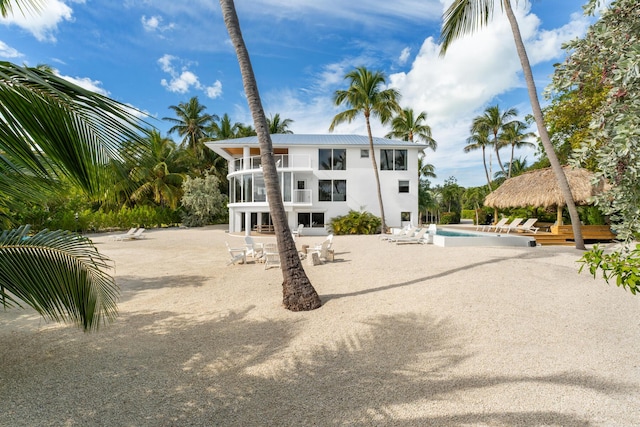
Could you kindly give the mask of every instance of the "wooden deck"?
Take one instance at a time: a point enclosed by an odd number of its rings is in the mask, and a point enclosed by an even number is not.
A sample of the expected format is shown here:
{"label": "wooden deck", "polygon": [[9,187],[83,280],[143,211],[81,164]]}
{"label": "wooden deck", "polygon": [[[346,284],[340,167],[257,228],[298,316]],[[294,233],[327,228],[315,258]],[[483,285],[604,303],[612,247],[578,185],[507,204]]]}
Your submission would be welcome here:
{"label": "wooden deck", "polygon": [[[560,226],[551,226],[549,232],[538,231],[538,233],[521,233],[519,234],[530,236],[535,238],[537,243],[541,245],[561,245],[570,246],[574,245],[574,237],[571,225],[564,225]],[[594,242],[611,241],[617,236],[611,231],[610,226],[588,225],[582,227],[583,239],[587,242]]]}

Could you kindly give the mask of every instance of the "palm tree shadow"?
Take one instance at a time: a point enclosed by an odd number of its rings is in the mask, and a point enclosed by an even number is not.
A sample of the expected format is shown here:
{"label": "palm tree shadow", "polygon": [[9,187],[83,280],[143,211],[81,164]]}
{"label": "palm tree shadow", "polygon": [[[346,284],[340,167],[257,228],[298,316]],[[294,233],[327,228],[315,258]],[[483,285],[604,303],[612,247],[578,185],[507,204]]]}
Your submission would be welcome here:
{"label": "palm tree shadow", "polygon": [[[12,335],[14,346],[0,347],[0,359],[5,367],[0,394],[0,408],[11,426],[43,424],[62,415],[66,421],[80,425],[222,425],[226,426],[283,425],[369,426],[375,425],[418,426],[465,426],[470,424],[538,426],[553,424],[574,427],[591,426],[589,421],[576,415],[552,411],[445,411],[433,416],[432,407],[484,389],[491,394],[496,386],[530,385],[527,393],[533,393],[540,383],[552,387],[559,397],[569,388],[580,388],[607,395],[630,392],[633,387],[594,376],[568,372],[560,374],[535,376],[485,375],[458,375],[455,368],[472,357],[452,321],[414,315],[379,316],[364,323],[362,332],[337,337],[332,342],[313,342],[301,348],[294,343],[306,325],[302,320],[252,320],[247,317],[253,308],[249,308],[211,320],[165,312],[129,316],[105,333],[79,336],[65,329],[52,330],[37,335],[27,332]],[[399,407],[411,407],[411,417],[399,411]]]}
{"label": "palm tree shadow", "polygon": [[121,291],[119,301],[126,301],[132,298],[137,294],[141,292],[166,288],[189,287],[201,287],[211,279],[205,276],[193,275],[170,275],[172,276],[152,277],[128,276],[118,276],[116,279]]}

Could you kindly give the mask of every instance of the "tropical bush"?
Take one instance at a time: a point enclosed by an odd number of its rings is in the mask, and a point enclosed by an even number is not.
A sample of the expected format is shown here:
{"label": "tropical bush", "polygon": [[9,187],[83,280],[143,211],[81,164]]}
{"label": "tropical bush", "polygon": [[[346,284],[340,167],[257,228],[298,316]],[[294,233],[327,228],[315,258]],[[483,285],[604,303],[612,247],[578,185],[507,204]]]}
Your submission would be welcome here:
{"label": "tropical bush", "polygon": [[183,196],[181,202],[185,210],[182,219],[183,225],[190,227],[199,226],[214,223],[222,218],[225,218],[228,213],[227,209],[228,197],[220,193],[219,184],[219,179],[212,175],[208,175],[203,178],[193,178],[187,177],[182,186],[183,192]]}
{"label": "tropical bush", "polygon": [[335,217],[330,220],[329,227],[330,231],[335,235],[358,234],[375,234],[380,232],[381,224],[381,219],[378,217],[368,212],[360,212],[351,210],[347,215]]}
{"label": "tropical bush", "polygon": [[443,224],[459,224],[460,222],[460,213],[458,212],[443,212],[440,217],[440,223]]}

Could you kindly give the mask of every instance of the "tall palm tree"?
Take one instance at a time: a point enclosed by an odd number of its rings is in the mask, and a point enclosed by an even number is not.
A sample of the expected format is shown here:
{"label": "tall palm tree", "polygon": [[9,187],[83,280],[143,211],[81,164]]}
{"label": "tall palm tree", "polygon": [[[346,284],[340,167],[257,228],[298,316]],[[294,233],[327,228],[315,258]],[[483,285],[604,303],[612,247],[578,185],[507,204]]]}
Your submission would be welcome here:
{"label": "tall palm tree", "polygon": [[499,151],[503,146],[499,136],[502,132],[504,127],[512,120],[509,120],[517,115],[517,111],[515,108],[511,108],[505,111],[501,111],[498,105],[486,107],[483,115],[479,116],[474,119],[474,126],[478,128],[485,128],[493,137],[492,144],[496,153],[498,163],[501,169],[505,172],[500,158]]}
{"label": "tall palm tree", "polygon": [[345,74],[345,80],[349,81],[349,88],[345,90],[336,90],[334,97],[334,103],[338,106],[345,104],[348,109],[339,113],[335,116],[329,128],[331,133],[338,124],[351,121],[361,114],[364,114],[369,141],[370,154],[376,182],[381,220],[382,232],[386,232],[386,224],[377,163],[376,159],[370,122],[370,116],[376,117],[385,125],[391,118],[393,114],[400,112],[399,102],[400,94],[395,88],[382,89],[386,82],[385,75],[379,71],[371,71],[364,67],[359,67]]}
{"label": "tall palm tree", "polygon": [[[527,161],[525,156],[525,158],[517,158],[512,161],[509,165],[507,165],[512,176],[516,176],[520,175],[526,171],[528,167]],[[494,175],[494,179],[499,179],[503,178],[506,179],[512,177],[505,174],[501,171],[497,171]]]}
{"label": "tall palm tree", "polygon": [[286,119],[282,120],[279,113],[276,114],[269,118],[267,118],[267,122],[269,127],[269,132],[272,134],[293,134],[289,127],[294,121],[291,119]]}
{"label": "tall palm tree", "polygon": [[245,92],[258,136],[263,172],[271,216],[273,220],[281,262],[283,275],[283,301],[285,308],[294,311],[312,310],[321,306],[321,301],[303,269],[287,219],[282,200],[269,129],[263,108],[248,51],[243,39],[233,0],[220,0],[223,18],[231,40],[236,52],[241,73]]}
{"label": "tall palm tree", "polygon": [[500,136],[501,145],[506,146],[511,145],[511,154],[508,171],[507,178],[512,177],[512,166],[514,163],[514,154],[515,148],[534,147],[536,145],[527,140],[536,136],[533,132],[524,132],[528,127],[526,123],[517,120],[511,122],[504,126],[502,133]]}
{"label": "tall palm tree", "polygon": [[416,117],[412,108],[404,108],[391,120],[392,131],[385,135],[386,138],[397,138],[406,141],[414,142],[416,140],[421,141],[426,143],[428,147],[435,151],[437,148],[437,143],[432,137],[431,127],[426,123],[427,113],[423,111]]}
{"label": "tall palm tree", "polygon": [[168,107],[175,112],[177,118],[167,117],[162,119],[174,124],[167,133],[171,134],[175,132],[184,139],[179,146],[189,148],[199,160],[204,158],[204,150],[207,149],[204,143],[207,137],[206,130],[211,124],[219,119],[217,115],[211,115],[203,112],[207,107],[199,103],[198,96],[194,96],[187,102],[181,102],[177,106],[173,105]]}
{"label": "tall palm tree", "polygon": [[[557,180],[561,191],[564,197],[571,219],[576,249],[585,250],[579,217],[568,181],[556,154],[545,124],[530,64],[515,15],[511,5],[511,0],[499,0],[511,27],[517,52],[519,57],[525,78],[533,114],[541,141]],[[494,0],[454,0],[443,16],[444,21],[440,39],[441,45],[441,55],[444,55],[453,41],[466,34],[472,33],[479,28],[488,24],[494,13]]]}
{"label": "tall palm tree", "polygon": [[419,153],[418,162],[418,171],[419,179],[428,178],[437,178],[435,171],[435,166],[432,164],[426,163],[426,155],[423,151]]}
{"label": "tall palm tree", "polygon": [[175,210],[182,196],[182,183],[186,175],[180,171],[180,164],[182,153],[171,139],[161,136],[160,131],[154,130],[149,134],[147,149],[131,172],[132,180],[138,184],[131,196],[133,201],[142,201],[151,198],[157,205],[168,206]]}
{"label": "tall palm tree", "polygon": [[211,141],[212,140],[224,140],[236,138],[238,137],[238,132],[240,131],[242,124],[238,122],[232,123],[231,119],[226,112],[219,120],[213,120],[209,126],[205,130]]}
{"label": "tall palm tree", "polygon": [[[0,164],[0,210],[11,209],[12,203],[17,204],[42,200],[58,186],[61,178],[67,179],[88,195],[104,197],[117,178],[106,165],[138,154],[138,150],[121,151],[123,140],[141,141],[142,126],[129,107],[75,85],[43,69],[23,67],[6,62],[0,62]],[[29,238],[29,227],[21,227],[15,230],[5,230],[0,237],[0,299],[4,306],[31,306],[46,318],[58,321],[72,321],[86,330],[95,330],[105,320],[113,320],[117,314],[116,301],[119,289],[111,274],[111,262],[100,254],[90,240],[74,233],[44,230]],[[11,2],[0,0],[0,10],[4,16],[11,11]]]}
{"label": "tall palm tree", "polygon": [[475,127],[475,121],[471,128],[472,135],[466,139],[467,144],[464,148],[464,152],[466,153],[480,149],[482,150],[483,165],[484,165],[488,188],[491,193],[492,190],[491,181],[489,172],[487,167],[486,158],[486,147],[490,145],[489,132],[488,128],[480,127]]}

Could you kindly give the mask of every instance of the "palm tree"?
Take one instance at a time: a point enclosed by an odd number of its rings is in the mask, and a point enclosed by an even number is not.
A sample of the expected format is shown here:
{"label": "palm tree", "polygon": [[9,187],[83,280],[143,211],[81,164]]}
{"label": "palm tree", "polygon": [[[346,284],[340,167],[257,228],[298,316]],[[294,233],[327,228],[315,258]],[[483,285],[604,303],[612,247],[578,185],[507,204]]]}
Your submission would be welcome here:
{"label": "palm tree", "polygon": [[279,113],[276,113],[275,115],[267,119],[270,134],[293,134],[293,132],[287,128],[294,122],[292,119],[287,119],[281,120]]}
{"label": "palm tree", "polygon": [[242,76],[243,84],[258,136],[263,172],[271,216],[273,220],[281,262],[283,275],[283,301],[285,308],[294,311],[312,310],[321,306],[321,301],[303,269],[287,219],[282,200],[269,129],[262,105],[257,85],[247,49],[243,39],[233,0],[220,0],[223,18],[231,40],[236,52]]}
{"label": "palm tree", "polygon": [[509,163],[509,167],[507,177],[509,179],[512,175],[512,166],[514,163],[514,154],[515,148],[532,147],[532,149],[536,145],[526,140],[535,137],[534,132],[524,132],[528,127],[526,123],[517,120],[511,122],[504,126],[502,134],[500,135],[501,145],[505,146],[510,145],[511,147],[511,155]]}
{"label": "palm tree", "polygon": [[424,152],[420,152],[418,159],[418,169],[419,179],[433,178],[437,178],[437,175],[435,173],[435,165],[431,164],[425,162],[426,156]]}
{"label": "palm tree", "polygon": [[[506,14],[511,27],[517,52],[519,57],[525,78],[533,114],[541,141],[555,175],[564,198],[570,215],[575,242],[577,249],[585,250],[579,217],[568,182],[557,156],[545,125],[530,64],[515,15],[511,5],[511,0],[499,0]],[[466,34],[472,33],[477,29],[488,24],[489,19],[494,15],[494,0],[454,0],[444,14],[444,21],[440,39],[441,45],[441,55],[445,54],[448,48],[454,40]]]}
{"label": "palm tree", "polygon": [[[12,205],[43,200],[58,187],[61,179],[67,179],[88,195],[104,197],[118,178],[106,165],[137,155],[139,150],[122,151],[122,141],[134,140],[133,148],[140,144],[143,128],[129,107],[75,85],[43,69],[23,67],[0,61],[0,150],[3,160],[0,166],[0,210],[10,210]],[[116,301],[119,289],[110,273],[111,262],[99,253],[91,241],[74,233],[44,230],[29,238],[29,228],[24,226],[14,230],[5,230],[0,237],[0,299],[5,307],[29,305],[45,317],[57,321],[71,321],[86,330],[95,330],[105,320],[113,320],[117,314]],[[11,2],[0,1],[0,10],[4,17],[11,9]]]}
{"label": "palm tree", "polygon": [[178,106],[172,105],[168,107],[175,112],[177,118],[166,117],[162,119],[174,124],[168,131],[169,134],[177,132],[183,139],[180,145],[182,148],[186,147],[199,159],[204,159],[205,143],[207,135],[206,130],[213,122],[219,120],[218,116],[203,113],[207,106],[200,104],[196,95],[187,102],[181,102]]}
{"label": "palm tree", "polygon": [[[523,158],[515,158],[510,164],[506,165],[509,169],[513,176],[517,176],[520,175],[526,171],[528,167],[526,158],[522,159]],[[501,171],[499,171],[494,174],[494,179],[506,179],[512,177],[507,175],[506,175]]]}
{"label": "palm tree", "polygon": [[401,111],[398,102],[400,95],[396,89],[381,89],[386,83],[386,79],[383,73],[378,71],[373,72],[363,67],[359,67],[345,74],[345,79],[350,82],[349,88],[345,90],[336,90],[334,97],[334,103],[338,106],[345,104],[348,109],[336,115],[328,129],[331,133],[337,125],[344,122],[350,122],[362,113],[364,115],[369,139],[370,154],[375,177],[380,210],[382,233],[386,232],[386,224],[377,163],[373,143],[370,121],[372,115],[380,120],[382,124],[386,124],[391,118],[393,114]]}
{"label": "palm tree", "polygon": [[209,126],[205,129],[207,134],[211,140],[224,140],[236,138],[238,137],[238,132],[240,131],[242,124],[238,122],[232,123],[229,116],[226,112],[219,120],[213,120]]}
{"label": "palm tree", "polygon": [[475,126],[475,119],[474,123],[471,128],[472,135],[466,140],[467,144],[464,148],[464,152],[466,153],[480,149],[482,150],[483,165],[484,165],[488,188],[490,192],[492,191],[490,175],[487,167],[486,158],[486,147],[490,144],[489,135],[489,131],[487,128]]}
{"label": "palm tree", "polygon": [[152,130],[147,140],[148,144],[146,152],[142,155],[137,164],[130,173],[132,180],[138,184],[131,197],[133,201],[142,201],[150,197],[156,204],[176,209],[182,195],[182,183],[185,177],[184,173],[179,172],[179,164],[182,153],[171,139],[162,136],[158,130]]}
{"label": "palm tree", "polygon": [[511,108],[503,112],[501,112],[498,105],[487,107],[483,115],[479,116],[474,119],[474,127],[488,130],[493,136],[492,144],[494,147],[496,154],[498,163],[501,169],[503,168],[499,154],[499,151],[502,146],[502,142],[499,138],[499,136],[502,132],[504,127],[509,123],[511,118],[517,116],[517,111],[515,108]]}
{"label": "palm tree", "polygon": [[416,118],[413,109],[409,108],[404,108],[391,120],[392,131],[385,135],[386,138],[397,138],[406,141],[414,142],[415,139],[426,143],[428,147],[435,151],[437,148],[437,143],[432,137],[432,132],[430,126],[426,123],[427,113],[423,111]]}

